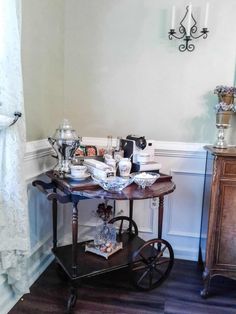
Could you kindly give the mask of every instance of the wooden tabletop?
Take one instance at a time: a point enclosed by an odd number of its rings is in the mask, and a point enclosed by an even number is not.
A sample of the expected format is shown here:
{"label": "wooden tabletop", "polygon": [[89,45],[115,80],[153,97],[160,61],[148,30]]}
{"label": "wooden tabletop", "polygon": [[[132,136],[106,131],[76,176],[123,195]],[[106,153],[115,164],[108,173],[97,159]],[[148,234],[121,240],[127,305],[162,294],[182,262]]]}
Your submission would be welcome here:
{"label": "wooden tabletop", "polygon": [[164,174],[160,174],[160,178],[150,187],[143,189],[134,183],[124,189],[120,192],[110,192],[106,191],[94,182],[91,178],[81,181],[75,181],[69,177],[65,177],[61,178],[56,171],[51,170],[45,173],[52,181],[55,185],[58,188],[67,194],[70,194],[74,196],[90,198],[114,199],[117,200],[137,200],[146,199],[150,198],[163,196],[172,192],[175,190],[175,184],[171,181],[172,177],[168,175]]}
{"label": "wooden tabletop", "polygon": [[226,157],[236,157],[236,147],[234,146],[230,146],[227,148],[215,148],[215,147],[211,145],[208,145],[204,146],[204,149],[208,151],[214,155]]}

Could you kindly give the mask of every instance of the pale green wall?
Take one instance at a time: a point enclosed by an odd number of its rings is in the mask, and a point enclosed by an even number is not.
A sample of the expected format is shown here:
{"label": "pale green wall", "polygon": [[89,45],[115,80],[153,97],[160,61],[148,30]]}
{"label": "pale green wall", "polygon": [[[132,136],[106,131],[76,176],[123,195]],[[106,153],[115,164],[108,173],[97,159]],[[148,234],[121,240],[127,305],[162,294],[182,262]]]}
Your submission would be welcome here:
{"label": "pale green wall", "polygon": [[64,0],[22,0],[22,54],[23,68],[24,90],[26,119],[27,133],[27,139],[32,140],[43,139],[52,133],[58,123],[62,118],[62,110],[64,103]]}
{"label": "pale green wall", "polygon": [[[222,0],[210,1],[210,7],[209,26],[210,30],[209,39],[196,41],[196,50],[191,53],[187,52],[183,53],[178,51],[179,41],[170,42],[167,38],[172,5],[174,2],[178,10],[184,12],[186,1],[148,0],[67,0],[66,4],[65,19],[65,106],[69,113],[69,117],[80,133],[87,136],[126,135],[130,133],[143,134],[150,138],[169,141],[194,141],[201,142],[210,141],[215,137],[214,114],[212,107],[217,100],[212,91],[217,84],[233,84],[236,46],[236,40],[231,37],[236,31],[235,15],[236,9],[236,0],[227,0],[227,7]],[[198,14],[204,14],[206,1],[193,0],[192,4]]]}
{"label": "pale green wall", "polygon": [[[196,50],[191,53],[178,51],[179,40],[169,41],[167,37],[172,4],[175,4],[178,11],[176,18],[182,16],[187,1],[153,0],[47,0],[41,1],[23,0],[23,48],[28,139],[46,138],[52,129],[57,127],[62,116],[68,117],[81,136],[105,136],[109,134],[125,136],[130,133],[140,134],[152,139],[170,141],[211,142],[215,139],[215,116],[212,108],[217,99],[213,92],[215,86],[221,84],[232,85],[234,80],[235,66],[236,42],[233,36],[236,32],[235,16],[236,0],[227,0],[227,7],[222,0],[210,0],[209,27],[210,31],[208,40],[200,39],[196,41]],[[198,18],[204,19],[205,0],[193,0],[192,4]],[[64,105],[63,102],[63,77],[64,79]],[[64,73],[63,70],[63,52],[64,54]],[[33,38],[40,37],[39,41]],[[36,19],[37,27],[34,27]]]}

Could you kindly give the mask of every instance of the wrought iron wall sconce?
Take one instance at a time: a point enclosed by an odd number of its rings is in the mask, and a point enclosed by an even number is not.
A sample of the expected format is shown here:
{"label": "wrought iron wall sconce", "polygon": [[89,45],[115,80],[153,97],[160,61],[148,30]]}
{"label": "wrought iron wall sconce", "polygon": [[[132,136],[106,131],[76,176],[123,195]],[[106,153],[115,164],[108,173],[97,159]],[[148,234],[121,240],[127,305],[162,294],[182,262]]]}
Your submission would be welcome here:
{"label": "wrought iron wall sconce", "polygon": [[201,37],[205,39],[207,38],[208,34],[209,31],[207,27],[209,8],[209,3],[207,3],[206,6],[206,10],[205,17],[204,26],[200,32],[201,33],[197,33],[198,29],[197,26],[197,22],[194,17],[192,11],[192,6],[190,3],[186,8],[186,12],[183,18],[180,22],[180,25],[178,29],[179,33],[179,35],[178,36],[175,30],[175,6],[172,7],[172,14],[171,27],[169,33],[169,39],[172,41],[173,37],[177,39],[182,39],[186,42],[179,45],[179,50],[182,52],[186,51],[186,50],[191,52],[195,49],[195,45],[190,42],[194,39],[197,39]]}

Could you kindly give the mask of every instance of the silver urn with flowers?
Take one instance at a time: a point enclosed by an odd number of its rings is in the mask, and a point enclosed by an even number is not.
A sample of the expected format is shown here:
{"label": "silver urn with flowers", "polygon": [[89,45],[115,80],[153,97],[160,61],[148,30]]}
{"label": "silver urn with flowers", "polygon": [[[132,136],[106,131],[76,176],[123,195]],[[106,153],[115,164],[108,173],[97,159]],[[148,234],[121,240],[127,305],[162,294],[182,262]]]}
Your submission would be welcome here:
{"label": "silver urn with flowers", "polygon": [[236,111],[236,106],[234,103],[234,99],[236,95],[236,88],[234,87],[229,87],[221,85],[220,86],[216,86],[214,93],[218,95],[218,98],[219,102],[215,105],[216,117],[216,126],[218,130],[217,139],[214,145],[214,147],[219,148],[227,148],[228,146],[225,137],[225,130],[229,128],[230,126],[230,121],[232,116]]}
{"label": "silver urn with flowers", "polygon": [[53,155],[58,161],[56,167],[55,165],[55,170],[56,170],[62,175],[65,173],[70,173],[70,162],[73,157],[76,150],[79,146],[80,144],[81,138],[78,137],[75,130],[73,129],[71,125],[67,119],[63,119],[62,123],[59,126],[52,137],[48,137],[48,140],[54,150],[56,154],[57,155]]}

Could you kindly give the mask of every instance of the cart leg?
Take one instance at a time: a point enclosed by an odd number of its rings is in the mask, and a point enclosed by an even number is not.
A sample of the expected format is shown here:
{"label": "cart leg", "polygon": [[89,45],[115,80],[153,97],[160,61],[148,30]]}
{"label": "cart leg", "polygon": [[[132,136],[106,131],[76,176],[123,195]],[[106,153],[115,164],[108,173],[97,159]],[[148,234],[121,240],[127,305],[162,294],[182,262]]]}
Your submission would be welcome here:
{"label": "cart leg", "polygon": [[[72,278],[74,278],[77,276],[77,251],[78,231],[78,202],[73,202],[72,213]],[[73,280],[73,279],[71,281],[69,298],[67,304],[66,314],[70,314],[72,313],[76,303],[77,297],[77,289]]]}
{"label": "cart leg", "polygon": [[130,220],[129,227],[129,231],[131,234],[132,227],[133,213],[133,200],[130,200],[129,203],[129,216]]}
{"label": "cart leg", "polygon": [[113,205],[113,217],[115,217],[116,213],[116,201],[114,198]]}
{"label": "cart leg", "polygon": [[[53,249],[56,249],[57,245],[57,199],[54,198],[52,202],[52,212],[53,228]],[[53,192],[56,193],[56,188],[53,188]]]}
{"label": "cart leg", "polygon": [[160,198],[159,196],[159,201],[158,216],[158,238],[161,239],[162,237],[162,233],[163,219],[164,203],[164,198],[162,195]]}
{"label": "cart leg", "polygon": [[77,206],[78,202],[73,202],[72,217],[72,277],[76,277],[77,273],[77,250],[78,232],[78,210]]}
{"label": "cart leg", "polygon": [[[164,197],[162,196],[163,197],[159,197],[159,201],[158,214],[158,239],[162,239],[162,235],[163,219],[164,203]],[[161,249],[161,245],[159,242],[158,246],[158,250],[160,253]]]}

